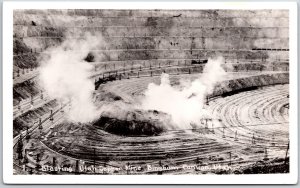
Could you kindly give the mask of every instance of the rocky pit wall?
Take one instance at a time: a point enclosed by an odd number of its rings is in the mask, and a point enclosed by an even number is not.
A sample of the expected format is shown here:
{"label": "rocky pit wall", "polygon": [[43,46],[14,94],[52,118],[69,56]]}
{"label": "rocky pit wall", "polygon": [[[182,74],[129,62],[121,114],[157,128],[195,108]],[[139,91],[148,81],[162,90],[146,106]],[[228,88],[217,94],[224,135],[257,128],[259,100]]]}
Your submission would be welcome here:
{"label": "rocky pit wall", "polygon": [[213,93],[208,97],[210,98],[229,95],[232,93],[236,93],[240,91],[250,90],[251,89],[255,89],[258,87],[280,84],[289,84],[289,73],[285,72],[286,73],[268,73],[260,75],[242,78],[235,79],[231,80],[228,80],[218,84],[215,88]]}
{"label": "rocky pit wall", "polygon": [[[225,57],[228,62],[233,62],[247,60],[260,60],[273,61],[277,59],[284,60],[288,59],[289,40],[288,15],[288,11],[264,10],[201,10],[197,11],[193,10],[180,11],[176,10],[150,10],[146,11],[130,10],[117,10],[113,11],[103,10],[47,10],[43,11],[33,10],[16,10],[14,13],[14,34],[15,40],[21,40],[30,50],[25,50],[26,53],[37,52],[43,52],[46,48],[58,45],[67,38],[78,38],[82,37],[84,33],[100,34],[103,38],[99,41],[101,47],[93,52],[97,57],[96,62],[110,62],[116,61],[129,64],[133,61],[139,60],[152,61],[162,61],[169,60],[173,62],[184,60],[191,61],[194,59],[204,59],[220,55]],[[16,58],[16,61],[21,60],[26,61],[27,56],[23,58]],[[15,50],[15,54],[22,54],[21,50]]]}

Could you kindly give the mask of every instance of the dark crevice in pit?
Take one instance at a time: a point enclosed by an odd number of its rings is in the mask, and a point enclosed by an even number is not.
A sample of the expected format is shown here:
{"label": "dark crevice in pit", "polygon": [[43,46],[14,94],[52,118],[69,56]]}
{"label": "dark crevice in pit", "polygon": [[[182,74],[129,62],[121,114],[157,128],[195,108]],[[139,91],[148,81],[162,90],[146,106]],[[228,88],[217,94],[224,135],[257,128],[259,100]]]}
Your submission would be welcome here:
{"label": "dark crevice in pit", "polygon": [[103,117],[103,116],[93,124],[96,127],[106,131],[110,133],[122,136],[156,136],[158,135],[164,131],[163,127],[161,127],[152,122],[144,120],[145,121],[135,120],[123,120],[115,118],[107,117]]}
{"label": "dark crevice in pit", "polygon": [[84,60],[87,62],[95,62],[95,57],[93,53],[91,52],[89,52],[85,58]]}
{"label": "dark crevice in pit", "polygon": [[103,112],[98,120],[94,121],[92,125],[99,129],[101,129],[112,134],[123,136],[134,136],[132,137],[141,136],[156,136],[166,131],[168,127],[172,127],[173,123],[171,119],[171,116],[163,112],[158,111],[154,110],[136,110],[138,109],[125,111],[116,108],[114,111],[108,112]]}

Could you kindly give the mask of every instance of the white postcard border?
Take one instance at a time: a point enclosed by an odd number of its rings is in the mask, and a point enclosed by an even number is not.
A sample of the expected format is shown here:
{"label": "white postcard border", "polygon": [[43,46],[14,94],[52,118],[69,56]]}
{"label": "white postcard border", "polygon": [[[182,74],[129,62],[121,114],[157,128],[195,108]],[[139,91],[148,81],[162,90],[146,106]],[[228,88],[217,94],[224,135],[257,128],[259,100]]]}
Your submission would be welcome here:
{"label": "white postcard border", "polygon": [[[22,2],[18,2],[4,2],[3,5],[3,98],[3,179],[4,183],[23,184],[293,184],[297,183],[298,177],[298,107],[297,109],[298,100],[297,59],[297,2]],[[271,174],[249,175],[165,175],[161,176],[157,175],[85,175],[78,176],[74,175],[13,175],[13,128],[12,124],[13,116],[13,95],[12,91],[13,53],[13,9],[289,9],[290,13],[289,21],[290,41],[290,102],[290,131],[290,173],[286,174]]]}

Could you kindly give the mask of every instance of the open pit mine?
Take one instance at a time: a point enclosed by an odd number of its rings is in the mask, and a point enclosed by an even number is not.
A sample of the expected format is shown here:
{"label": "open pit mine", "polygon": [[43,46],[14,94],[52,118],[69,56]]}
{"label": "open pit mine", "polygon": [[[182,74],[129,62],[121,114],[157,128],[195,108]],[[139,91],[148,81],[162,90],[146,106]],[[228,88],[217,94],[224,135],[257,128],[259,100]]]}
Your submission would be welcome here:
{"label": "open pit mine", "polygon": [[13,164],[14,174],[97,175],[101,174],[120,175],[160,174],[262,174],[289,173],[289,12],[284,10],[108,10],[29,10],[14,10],[13,51]]}

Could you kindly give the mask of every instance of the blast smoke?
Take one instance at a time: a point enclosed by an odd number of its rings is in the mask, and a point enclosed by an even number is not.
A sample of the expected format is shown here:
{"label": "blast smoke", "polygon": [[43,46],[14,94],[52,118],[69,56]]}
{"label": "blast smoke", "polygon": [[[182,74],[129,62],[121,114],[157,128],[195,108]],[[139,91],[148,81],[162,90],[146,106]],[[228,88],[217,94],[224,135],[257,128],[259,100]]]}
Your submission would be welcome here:
{"label": "blast smoke", "polygon": [[68,116],[70,121],[81,122],[86,122],[91,121],[97,117],[98,113],[92,99],[94,88],[93,80],[89,79],[93,66],[84,60],[88,53],[90,51],[94,49],[102,43],[102,39],[101,36],[93,36],[86,34],[82,39],[68,39],[61,44],[60,46],[47,49],[42,57],[42,60],[40,72],[40,80],[42,85],[49,96],[51,98],[57,99],[59,101],[71,101],[71,107],[69,112],[68,110]]}
{"label": "blast smoke", "polygon": [[170,114],[172,117],[172,119],[177,126],[181,128],[191,128],[191,124],[201,124],[201,119],[211,117],[204,108],[206,96],[212,93],[216,83],[222,81],[226,73],[223,69],[221,65],[224,61],[223,57],[219,57],[215,59],[209,59],[203,71],[199,78],[193,81],[181,82],[182,84],[178,87],[172,87],[170,84],[169,74],[162,74],[161,79],[161,84],[157,85],[153,83],[149,84],[147,89],[144,94],[146,95],[141,101],[141,108],[148,110],[158,110]]}
{"label": "blast smoke", "polygon": [[[162,111],[172,116],[172,120],[177,126],[185,128],[190,128],[192,123],[201,124],[201,118],[209,116],[203,107],[205,102],[205,97],[212,92],[216,83],[222,80],[225,73],[221,66],[224,60],[221,58],[213,59],[209,59],[201,75],[194,81],[181,82],[178,88],[170,85],[169,75],[162,74],[160,85],[150,84],[145,92],[145,96],[141,101],[141,106],[134,104],[126,104],[126,108],[121,106],[125,104],[121,101],[115,104],[111,103],[107,104],[103,101],[96,107],[93,101],[93,97],[94,85],[93,80],[89,78],[92,74],[94,66],[84,60],[91,51],[100,47],[103,43],[101,36],[93,36],[86,34],[82,39],[68,39],[59,46],[47,49],[42,57],[42,63],[40,71],[40,78],[41,84],[44,88],[49,96],[60,101],[71,101],[71,107],[68,116],[70,121],[79,122],[83,123],[93,121],[101,116],[102,113],[110,111],[115,113],[119,117],[121,113],[127,116],[125,112],[129,110],[133,111],[137,109]],[[100,57],[95,57],[96,61],[102,58]]]}

